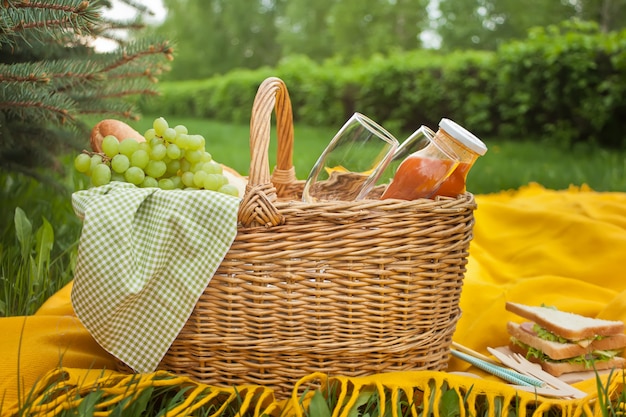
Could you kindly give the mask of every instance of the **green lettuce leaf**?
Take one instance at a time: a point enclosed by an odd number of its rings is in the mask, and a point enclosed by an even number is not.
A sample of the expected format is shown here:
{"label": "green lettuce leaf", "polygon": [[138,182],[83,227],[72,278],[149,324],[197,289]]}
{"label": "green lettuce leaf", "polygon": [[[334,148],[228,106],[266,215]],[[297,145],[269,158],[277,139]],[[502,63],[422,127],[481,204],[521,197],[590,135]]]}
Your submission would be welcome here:
{"label": "green lettuce leaf", "polygon": [[608,361],[618,355],[622,350],[595,350],[587,354],[565,359],[555,360],[546,355],[540,350],[527,345],[512,336],[510,342],[523,348],[527,351],[526,355],[526,359],[535,359],[546,362],[559,363],[583,364],[587,368],[591,368],[594,362],[601,362]]}

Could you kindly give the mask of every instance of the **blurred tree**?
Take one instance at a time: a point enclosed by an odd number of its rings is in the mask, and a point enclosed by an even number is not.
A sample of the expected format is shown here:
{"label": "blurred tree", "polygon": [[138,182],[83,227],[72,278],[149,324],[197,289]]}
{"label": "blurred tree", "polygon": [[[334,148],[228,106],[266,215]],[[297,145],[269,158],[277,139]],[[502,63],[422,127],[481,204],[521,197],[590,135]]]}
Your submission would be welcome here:
{"label": "blurred tree", "polygon": [[156,30],[167,38],[179,40],[176,58],[168,79],[185,79],[204,78],[236,68],[257,68],[263,66],[274,66],[285,56],[301,54],[319,62],[329,58],[351,59],[394,50],[408,50],[431,46],[422,44],[423,31],[433,32],[440,38],[442,49],[496,49],[499,44],[508,40],[525,38],[530,27],[551,25],[574,18],[598,22],[606,31],[626,27],[626,0],[342,0],[190,0],[163,0],[168,13],[165,22]]}
{"label": "blurred tree", "polygon": [[321,0],[314,2],[302,0],[163,0],[168,12],[165,22],[157,31],[169,38],[179,40],[176,59],[168,76],[177,79],[202,78],[237,68],[257,68],[265,65],[274,66],[282,57],[294,54],[302,54],[318,61],[340,55],[346,58],[365,57],[378,52],[384,53],[394,49],[413,49],[421,47],[420,34],[429,19],[425,8],[429,0]]}
{"label": "blurred tree", "polygon": [[[70,150],[85,147],[89,138],[89,128],[80,118],[86,115],[106,115],[119,118],[135,118],[133,103],[125,98],[137,95],[155,94],[153,84],[162,70],[162,63],[172,58],[172,48],[166,40],[150,39],[126,43],[111,31],[124,27],[132,31],[141,26],[140,21],[122,22],[101,18],[102,7],[110,7],[112,3],[82,0],[52,0],[45,2],[5,0],[0,7],[0,169],[10,172],[20,172],[43,181],[53,181],[48,169],[63,170],[58,158]],[[110,53],[96,53],[92,43],[96,37],[106,37],[119,43],[122,47]],[[128,5],[140,7],[133,1],[127,1]]]}
{"label": "blurred tree", "polygon": [[274,65],[280,57],[280,49],[276,44],[277,31],[275,22],[281,12],[284,0],[184,0],[163,0],[168,12],[165,22],[156,31],[170,39],[178,40],[176,60],[172,66],[171,78],[182,79],[204,78],[219,73],[223,73],[235,68],[255,68],[265,65]]}
{"label": "blurred tree", "polygon": [[337,0],[320,0],[313,2],[306,0],[291,0],[286,4],[284,15],[280,16],[277,23],[279,29],[278,40],[283,56],[288,56],[294,54],[300,54],[305,55],[314,60],[320,61],[333,54],[333,39],[328,27],[331,23],[330,10]]}
{"label": "blurred tree", "polygon": [[428,15],[425,9],[430,0],[342,0],[336,2],[329,11],[330,32],[334,48],[331,52],[346,58],[359,57],[367,57],[375,53],[385,53],[391,50],[408,50],[421,48],[420,34],[424,29],[428,21]]}
{"label": "blurred tree", "polygon": [[436,30],[441,39],[441,49],[496,49],[499,44],[508,40],[524,38],[530,28],[539,26],[544,27],[551,24],[557,24],[565,20],[576,18],[595,21],[606,31],[622,29],[626,27],[626,0],[448,0],[439,0],[436,21]]}
{"label": "blurred tree", "polygon": [[579,0],[575,2],[578,15],[582,20],[590,20],[598,23],[602,32],[606,33],[612,31],[626,29],[626,0]]}

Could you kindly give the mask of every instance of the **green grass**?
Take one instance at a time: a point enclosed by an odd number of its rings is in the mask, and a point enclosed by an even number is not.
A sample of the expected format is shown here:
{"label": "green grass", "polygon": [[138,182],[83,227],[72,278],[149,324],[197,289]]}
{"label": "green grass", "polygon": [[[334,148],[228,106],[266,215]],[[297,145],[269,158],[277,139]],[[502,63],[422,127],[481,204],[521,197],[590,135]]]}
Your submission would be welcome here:
{"label": "green grass", "polygon": [[486,140],[489,150],[483,157],[479,158],[468,176],[468,189],[475,194],[491,193],[503,190],[518,188],[531,182],[536,182],[550,189],[565,189],[572,185],[579,186],[585,184],[597,191],[626,191],[626,152],[613,150],[599,149],[583,146],[571,149],[565,149],[548,144],[530,141],[522,142],[513,142],[494,140]]}
{"label": "green grass", "polygon": [[60,188],[68,191],[64,193],[24,176],[0,172],[0,198],[2,202],[0,220],[0,316],[32,315],[42,303],[72,279],[78,239],[81,225],[71,206],[70,191],[74,186],[74,175],[70,176]]}
{"label": "green grass", "polygon": [[[553,189],[565,189],[572,185],[587,185],[597,191],[626,191],[626,152],[594,148],[586,146],[570,149],[564,149],[552,144],[534,141],[516,142],[497,139],[483,138],[489,151],[477,160],[468,177],[468,190],[476,194],[491,193],[509,189],[514,189],[532,182],[536,182]],[[185,124],[191,132],[203,134],[207,140],[207,148],[216,160],[232,167],[244,174],[248,175],[250,160],[249,125],[233,125],[206,120],[192,119],[170,119],[170,125]],[[294,129],[294,145],[293,160],[298,179],[305,179],[317,158],[333,135],[340,126],[320,128],[296,125]],[[149,127],[156,116],[145,116],[142,120],[130,124],[142,133]],[[275,132],[273,129],[270,145],[269,156],[271,167],[275,164],[276,145]],[[395,134],[400,141],[409,134]]]}

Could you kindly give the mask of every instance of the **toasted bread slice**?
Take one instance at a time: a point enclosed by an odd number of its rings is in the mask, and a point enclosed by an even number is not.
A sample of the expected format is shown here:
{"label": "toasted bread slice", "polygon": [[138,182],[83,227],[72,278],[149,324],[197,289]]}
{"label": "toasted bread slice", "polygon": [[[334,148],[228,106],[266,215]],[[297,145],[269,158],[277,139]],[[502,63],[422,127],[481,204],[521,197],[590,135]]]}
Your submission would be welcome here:
{"label": "toasted bread slice", "polygon": [[565,359],[575,357],[589,353],[595,350],[622,350],[626,345],[626,335],[622,333],[614,336],[608,336],[599,340],[595,340],[587,344],[583,345],[575,343],[561,343],[541,339],[536,335],[528,332],[519,324],[512,322],[507,322],[507,330],[509,334],[525,344],[541,351],[552,359],[557,360]]}
{"label": "toasted bread slice", "polygon": [[[591,365],[589,367],[584,364],[579,363],[559,362],[542,361],[533,357],[529,357],[528,360],[532,362],[540,364],[543,370],[557,377],[563,374],[567,373],[589,371],[594,370],[599,371],[611,369],[626,369],[626,360],[622,357],[615,357],[607,361],[596,361]],[[510,343],[508,348],[512,351],[520,354],[526,357],[527,350],[520,346]]]}
{"label": "toasted bread slice", "polygon": [[534,306],[528,306],[518,303],[506,302],[506,310],[507,310],[536,323],[557,335],[573,341],[592,338],[595,336],[609,336],[624,333],[624,323],[621,321],[613,321],[586,317],[577,314],[561,311],[546,307]]}

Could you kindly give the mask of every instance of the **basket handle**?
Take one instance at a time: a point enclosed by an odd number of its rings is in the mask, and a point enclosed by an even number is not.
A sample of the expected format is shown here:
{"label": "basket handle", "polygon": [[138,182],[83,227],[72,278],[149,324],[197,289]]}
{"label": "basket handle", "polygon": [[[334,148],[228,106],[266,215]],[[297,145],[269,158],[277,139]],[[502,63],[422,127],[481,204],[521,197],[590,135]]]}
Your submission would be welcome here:
{"label": "basket handle", "polygon": [[[245,227],[262,225],[268,227],[284,224],[284,216],[280,214],[274,205],[278,197],[287,186],[296,181],[295,170],[293,163],[293,118],[290,98],[285,83],[280,79],[273,76],[264,80],[260,85],[254,100],[250,123],[250,145],[251,159],[248,183],[240,207],[238,215],[239,222]],[[277,134],[278,143],[277,152],[277,165],[270,177],[268,152],[271,134],[272,111],[276,112]]]}

